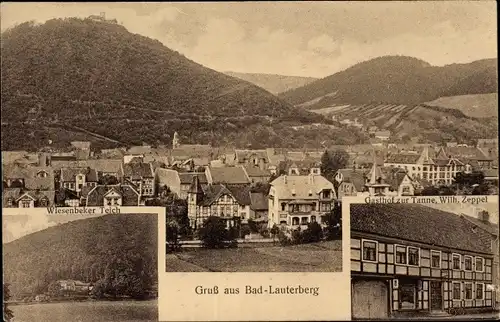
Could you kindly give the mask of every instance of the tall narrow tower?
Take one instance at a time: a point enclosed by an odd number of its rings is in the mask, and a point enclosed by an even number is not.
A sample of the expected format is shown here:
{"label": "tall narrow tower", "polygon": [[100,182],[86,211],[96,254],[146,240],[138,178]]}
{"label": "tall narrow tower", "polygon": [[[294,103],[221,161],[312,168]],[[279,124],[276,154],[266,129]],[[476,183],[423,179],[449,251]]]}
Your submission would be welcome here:
{"label": "tall narrow tower", "polygon": [[179,140],[179,136],[177,132],[175,132],[174,135],[172,144],[172,148],[178,148],[180,144]]}

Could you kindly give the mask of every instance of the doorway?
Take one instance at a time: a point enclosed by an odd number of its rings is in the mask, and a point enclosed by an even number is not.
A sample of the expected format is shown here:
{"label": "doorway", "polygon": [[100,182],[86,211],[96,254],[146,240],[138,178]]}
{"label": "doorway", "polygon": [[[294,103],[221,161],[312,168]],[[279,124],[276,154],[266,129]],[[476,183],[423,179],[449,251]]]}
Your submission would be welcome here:
{"label": "doorway", "polygon": [[352,312],[353,318],[360,319],[382,319],[388,317],[388,305],[389,301],[387,285],[381,281],[353,281]]}
{"label": "doorway", "polygon": [[442,287],[442,283],[438,281],[430,281],[430,306],[431,310],[442,310],[443,308],[443,300]]}

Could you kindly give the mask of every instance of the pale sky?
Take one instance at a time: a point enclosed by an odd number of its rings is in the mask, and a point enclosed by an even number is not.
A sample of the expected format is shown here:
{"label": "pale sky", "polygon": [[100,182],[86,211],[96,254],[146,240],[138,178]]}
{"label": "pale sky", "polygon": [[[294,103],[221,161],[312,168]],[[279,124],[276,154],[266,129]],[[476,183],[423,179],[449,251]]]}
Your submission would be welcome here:
{"label": "pale sky", "polygon": [[323,77],[345,69],[356,63],[384,55],[406,55],[416,57],[438,66],[454,63],[465,63],[480,59],[497,57],[496,1],[482,0],[478,1],[362,2],[298,2],[166,3],[1,3],[1,30],[28,20],[43,22],[51,18],[69,17],[84,17],[106,11],[107,18],[115,18],[131,32],[159,40],[166,46],[201,64],[219,71],[225,71]]}

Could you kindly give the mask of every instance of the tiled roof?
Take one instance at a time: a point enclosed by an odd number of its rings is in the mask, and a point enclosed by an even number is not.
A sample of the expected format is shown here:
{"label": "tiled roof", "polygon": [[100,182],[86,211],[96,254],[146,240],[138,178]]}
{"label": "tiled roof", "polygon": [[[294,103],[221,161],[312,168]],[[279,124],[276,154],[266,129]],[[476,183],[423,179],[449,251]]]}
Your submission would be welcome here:
{"label": "tiled roof", "polygon": [[248,176],[248,177],[252,178],[253,177],[258,177],[260,178],[265,177],[270,177],[271,173],[267,170],[262,169],[256,166],[250,165],[244,165],[244,168]]}
{"label": "tiled roof", "polygon": [[350,204],[351,231],[355,231],[375,234],[388,237],[417,242],[460,250],[485,253],[491,253],[491,238],[483,231],[475,229],[472,223],[455,214],[420,205],[410,204]]}
{"label": "tiled roof", "polygon": [[122,159],[118,160],[119,159],[89,159],[91,160],[69,161],[52,161],[51,165],[55,170],[59,170],[62,168],[87,168],[89,167],[99,172],[110,173],[114,173],[121,174],[121,166],[123,162]]}
{"label": "tiled roof", "polygon": [[446,154],[454,157],[459,159],[470,160],[475,160],[479,161],[484,160],[491,160],[491,158],[487,156],[479,149],[475,147],[446,147],[445,150]]}
{"label": "tiled roof", "polygon": [[97,182],[98,180],[98,175],[96,170],[95,169],[85,168],[63,168],[62,167],[61,172],[60,180],[63,182],[75,181],[77,175],[81,174],[85,175],[85,180],[88,182]]}
{"label": "tiled roof", "polygon": [[87,206],[100,206],[104,205],[104,196],[112,189],[116,191],[121,194],[122,198],[122,206],[138,206],[139,202],[139,196],[138,192],[129,185],[108,185],[110,186],[102,185],[98,185],[87,194]]}
{"label": "tiled roof", "polygon": [[359,192],[363,191],[365,184],[365,174],[362,172],[358,170],[350,169],[339,169],[338,172],[340,172],[343,176],[343,182],[352,183],[357,191]]}
{"label": "tiled roof", "polygon": [[154,177],[154,174],[150,163],[139,163],[141,162],[135,163],[136,162],[132,163],[128,163],[123,165],[123,173],[124,177],[127,177],[135,179],[136,178],[143,178]]}
{"label": "tiled roof", "polygon": [[486,222],[476,218],[462,214],[461,217],[469,221],[480,228],[493,235],[498,237],[499,235],[499,226],[494,224],[490,222]]}
{"label": "tiled roof", "polygon": [[269,202],[268,204],[268,199],[267,195],[261,192],[251,192],[250,195],[251,203],[250,208],[255,211],[261,211],[268,210]]}
{"label": "tiled roof", "polygon": [[49,202],[49,206],[50,206],[54,204],[55,196],[55,191],[53,190],[46,190],[44,191],[40,190],[31,190],[27,191],[21,192],[20,197],[19,195],[18,199],[22,197],[23,195],[27,195],[34,199],[34,200],[38,202],[44,198],[47,198]]}
{"label": "tiled roof", "polygon": [[205,206],[209,206],[213,204],[219,197],[225,194],[226,194],[230,195],[231,193],[224,185],[220,184],[217,184],[213,185],[207,185],[203,190],[203,199],[200,204],[200,205]]}
{"label": "tiled roof", "polygon": [[156,184],[160,187],[166,185],[172,190],[177,193],[179,193],[180,189],[181,181],[179,173],[177,171],[169,169],[157,168],[155,171],[155,176]]}
{"label": "tiled roof", "polygon": [[[3,180],[10,179],[24,179],[26,189],[30,189],[35,190],[35,189],[46,190],[54,190],[54,169],[51,167],[41,167],[37,166],[23,165],[10,164],[2,166],[2,174]],[[46,172],[46,177],[41,177],[40,175]]]}
{"label": "tiled roof", "polygon": [[227,184],[242,184],[251,183],[243,167],[241,166],[236,166],[232,167],[228,166],[229,167],[209,167],[208,170],[210,174],[212,180],[211,184],[216,184],[220,183]]}
{"label": "tiled roof", "polygon": [[232,196],[235,198],[239,205],[249,205],[251,204],[250,193],[250,189],[251,189],[250,185],[226,185],[226,188],[230,191]]}
{"label": "tiled roof", "polygon": [[296,176],[282,175],[271,182],[272,187],[276,190],[277,195],[283,199],[318,199],[318,194],[321,190],[326,189],[334,190],[333,184],[321,175],[308,175],[304,176],[300,175]]}
{"label": "tiled roof", "polygon": [[1,151],[1,155],[2,163],[3,165],[16,163],[23,164],[34,164],[38,165],[38,163],[39,159],[37,154],[33,153],[29,153],[26,151]]}
{"label": "tiled roof", "polygon": [[280,162],[278,166],[279,171],[283,171],[288,174],[289,170],[292,168],[296,168],[298,169],[300,174],[303,175],[307,175],[309,174],[311,169],[314,168],[319,168],[321,167],[321,163],[316,160],[312,159],[304,159],[306,160],[297,161],[293,161],[289,160]]}
{"label": "tiled roof", "polygon": [[249,160],[254,154],[258,159],[263,159],[267,162],[268,162],[268,158],[267,151],[265,150],[235,150],[236,157],[239,162],[245,162],[245,160]]}
{"label": "tiled roof", "polygon": [[200,184],[207,184],[208,182],[206,176],[204,172],[190,172],[182,173],[183,172],[179,173],[180,183],[183,184],[191,184],[193,181],[193,177],[197,176]]}
{"label": "tiled roof", "polygon": [[174,148],[170,151],[170,155],[177,158],[182,157],[186,157],[193,158],[193,157],[210,158],[213,154],[213,148],[209,145],[189,145],[183,144],[178,147]]}
{"label": "tiled roof", "polygon": [[416,164],[420,157],[420,154],[414,153],[395,153],[397,154],[392,154],[388,155],[385,161],[385,163],[406,164]]}

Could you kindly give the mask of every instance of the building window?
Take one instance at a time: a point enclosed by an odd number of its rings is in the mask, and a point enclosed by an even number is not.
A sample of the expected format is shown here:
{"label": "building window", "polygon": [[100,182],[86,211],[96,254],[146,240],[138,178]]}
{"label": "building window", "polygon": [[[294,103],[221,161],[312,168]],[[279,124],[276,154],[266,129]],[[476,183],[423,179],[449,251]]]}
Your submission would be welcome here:
{"label": "building window", "polygon": [[13,205],[13,200],[14,202],[13,198],[8,198],[7,201],[7,205],[8,207],[12,207]]}
{"label": "building window", "polygon": [[312,215],[311,218],[311,222],[316,222],[316,216]]}
{"label": "building window", "polygon": [[320,206],[322,212],[327,212],[331,211],[332,207],[333,206],[329,203],[321,203]]}
{"label": "building window", "polygon": [[452,268],[455,270],[460,270],[461,268],[461,255],[457,254],[453,254],[452,257]]}
{"label": "building window", "polygon": [[301,224],[304,225],[308,224],[308,217],[302,217],[301,220]]}
{"label": "building window", "polygon": [[472,283],[465,283],[465,299],[468,300],[472,300],[473,296],[472,295]]}
{"label": "building window", "polygon": [[434,268],[440,268],[441,266],[441,253],[440,251],[436,251],[432,250],[431,253],[431,267]]}
{"label": "building window", "polygon": [[484,284],[482,283],[476,283],[476,298],[477,300],[481,300],[484,299]]}
{"label": "building window", "polygon": [[416,307],[416,290],[417,292],[416,284],[412,283],[404,283],[400,284],[400,305],[401,309],[415,309]]}
{"label": "building window", "polygon": [[396,263],[399,264],[406,264],[407,256],[407,248],[403,246],[398,246],[397,244],[395,249],[396,255]]}
{"label": "building window", "polygon": [[468,271],[472,271],[473,269],[472,264],[473,266],[472,256],[464,256],[464,270]]}
{"label": "building window", "polygon": [[330,192],[329,190],[325,190],[323,193],[323,198],[328,199],[330,198]]}
{"label": "building window", "polygon": [[481,257],[476,257],[475,260],[475,271],[478,272],[483,272],[484,270],[484,259]]}
{"label": "building window", "polygon": [[29,200],[22,200],[21,203],[21,207],[24,208],[30,208],[31,204],[31,201]]}
{"label": "building window", "polygon": [[461,283],[459,283],[455,282],[454,284],[453,282],[453,289],[452,287],[453,295],[453,300],[461,300]]}
{"label": "building window", "polygon": [[408,263],[409,265],[418,266],[420,257],[419,249],[414,247],[408,247]]}
{"label": "building window", "polygon": [[286,203],[281,203],[281,210],[284,211],[285,211],[286,205]]}
{"label": "building window", "polygon": [[44,198],[40,200],[40,206],[43,207],[47,207],[48,205],[48,199],[46,198]]}
{"label": "building window", "polygon": [[292,225],[299,225],[299,217],[293,217],[292,220]]}
{"label": "building window", "polygon": [[364,240],[363,243],[363,250],[362,248],[363,254],[363,261],[369,261],[376,262],[377,260],[377,252],[378,244],[376,241],[372,241]]}

